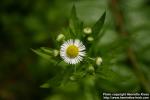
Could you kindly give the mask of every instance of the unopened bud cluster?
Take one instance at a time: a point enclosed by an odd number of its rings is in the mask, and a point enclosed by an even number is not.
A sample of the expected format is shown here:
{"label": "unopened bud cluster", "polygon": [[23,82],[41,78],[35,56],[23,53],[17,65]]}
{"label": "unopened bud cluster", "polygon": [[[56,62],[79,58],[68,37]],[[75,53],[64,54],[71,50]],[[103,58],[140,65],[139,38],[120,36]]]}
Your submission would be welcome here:
{"label": "unopened bud cluster", "polygon": [[90,27],[85,27],[83,30],[83,32],[87,35],[89,35],[87,38],[87,41],[91,42],[95,39],[91,36],[90,35],[91,33],[92,35],[92,28]]}

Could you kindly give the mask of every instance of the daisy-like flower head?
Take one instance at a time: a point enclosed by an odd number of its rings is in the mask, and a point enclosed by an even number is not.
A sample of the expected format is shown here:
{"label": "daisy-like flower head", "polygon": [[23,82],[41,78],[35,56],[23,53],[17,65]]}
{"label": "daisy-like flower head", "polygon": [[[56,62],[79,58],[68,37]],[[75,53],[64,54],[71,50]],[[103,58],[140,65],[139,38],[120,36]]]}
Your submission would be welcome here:
{"label": "daisy-like flower head", "polygon": [[85,56],[86,53],[85,52],[86,48],[80,40],[76,39],[75,40],[71,39],[66,41],[61,45],[60,54],[60,55],[66,63],[71,64],[76,64],[82,61],[84,56]]}

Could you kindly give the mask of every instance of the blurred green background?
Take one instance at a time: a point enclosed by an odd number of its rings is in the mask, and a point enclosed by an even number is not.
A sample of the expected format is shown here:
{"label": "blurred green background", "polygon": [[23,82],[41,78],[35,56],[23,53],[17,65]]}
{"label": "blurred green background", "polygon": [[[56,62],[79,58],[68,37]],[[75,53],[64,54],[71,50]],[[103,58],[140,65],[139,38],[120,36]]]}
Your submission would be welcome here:
{"label": "blurred green background", "polygon": [[[1,0],[0,3],[0,100],[99,100],[101,97],[103,92],[150,92],[149,88],[150,82],[150,20],[150,0]],[[42,88],[40,86],[57,74],[59,75],[59,67],[53,67],[50,62],[40,57],[31,51],[31,48],[48,47],[55,47],[53,39],[54,40],[64,27],[68,27],[68,21],[70,14],[71,9],[73,4],[75,4],[77,10],[77,14],[80,19],[85,22],[85,25],[90,26],[97,21],[104,11],[106,11],[106,18],[104,28],[104,35],[99,42],[99,46],[98,50],[104,52],[102,55],[104,62],[101,71],[96,80],[91,80],[90,75],[89,79],[84,79],[81,81],[73,83],[68,83],[65,87],[59,88],[56,87]],[[126,47],[124,42],[131,41],[130,45],[134,52],[138,63],[139,69],[135,70],[126,58],[127,55],[122,47]],[[129,32],[129,36],[125,36],[131,40],[125,39],[124,38],[123,44],[114,44],[122,37],[119,32]],[[114,45],[115,47],[109,48],[110,45]],[[123,20],[119,17],[116,16],[123,16]],[[113,57],[109,52],[113,52]],[[108,58],[108,56],[110,60],[104,60]],[[138,76],[137,73],[141,73]],[[122,49],[115,49],[120,48]]]}

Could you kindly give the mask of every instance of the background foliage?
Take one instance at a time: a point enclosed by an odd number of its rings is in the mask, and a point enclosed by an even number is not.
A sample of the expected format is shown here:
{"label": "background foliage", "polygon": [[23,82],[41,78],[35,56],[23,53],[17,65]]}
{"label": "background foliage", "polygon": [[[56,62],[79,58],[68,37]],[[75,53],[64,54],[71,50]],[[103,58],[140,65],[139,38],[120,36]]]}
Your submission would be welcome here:
{"label": "background foliage", "polygon": [[[150,25],[149,21],[150,13],[149,0],[61,0],[12,0],[1,0],[0,3],[0,99],[5,100],[76,100],[99,100],[103,92],[150,92],[150,73],[149,75],[150,67]],[[58,34],[63,32],[62,30],[69,25],[70,12],[73,4],[75,4],[78,18],[85,23],[85,26],[92,26],[97,21],[104,11],[106,11],[106,18],[105,23],[101,31],[104,34],[101,39],[96,40],[98,46],[94,46],[94,51],[100,55],[93,54],[93,56],[101,56],[103,59],[103,64],[95,71],[95,75],[89,74],[87,77],[81,78],[86,71],[80,70],[75,76],[77,80],[73,81],[69,80],[73,72],[72,68],[66,65],[61,66],[60,63],[57,67],[52,59],[44,59],[32,52],[30,48],[49,47],[54,49],[56,45],[55,40]],[[87,64],[82,68],[88,68]]]}

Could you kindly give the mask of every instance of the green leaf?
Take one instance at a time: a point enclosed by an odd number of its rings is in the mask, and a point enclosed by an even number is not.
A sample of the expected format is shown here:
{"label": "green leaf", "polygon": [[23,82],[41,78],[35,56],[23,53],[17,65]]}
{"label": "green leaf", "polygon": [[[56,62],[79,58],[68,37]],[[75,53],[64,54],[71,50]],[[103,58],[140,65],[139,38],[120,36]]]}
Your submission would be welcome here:
{"label": "green leaf", "polygon": [[47,83],[45,83],[41,85],[40,88],[50,88],[50,85]]}
{"label": "green leaf", "polygon": [[53,53],[52,49],[45,47],[41,47],[40,49],[49,54],[52,54]]}
{"label": "green leaf", "polygon": [[31,50],[40,56],[46,59],[50,60],[51,56],[45,53],[40,49],[34,50],[35,49],[31,49]]}
{"label": "green leaf", "polygon": [[92,28],[93,34],[93,36],[95,39],[96,40],[100,38],[102,34],[100,32],[104,24],[106,13],[105,11],[103,14],[99,19],[94,25]]}
{"label": "green leaf", "polygon": [[78,18],[77,19],[76,8],[74,4],[71,11],[71,18],[77,20]]}
{"label": "green leaf", "polygon": [[71,12],[71,14],[69,24],[70,29],[69,29],[72,37],[75,37],[73,36],[78,37],[76,36],[81,37],[82,34],[81,34],[83,26],[83,22],[81,22],[77,16],[76,10],[75,6],[73,6]]}

